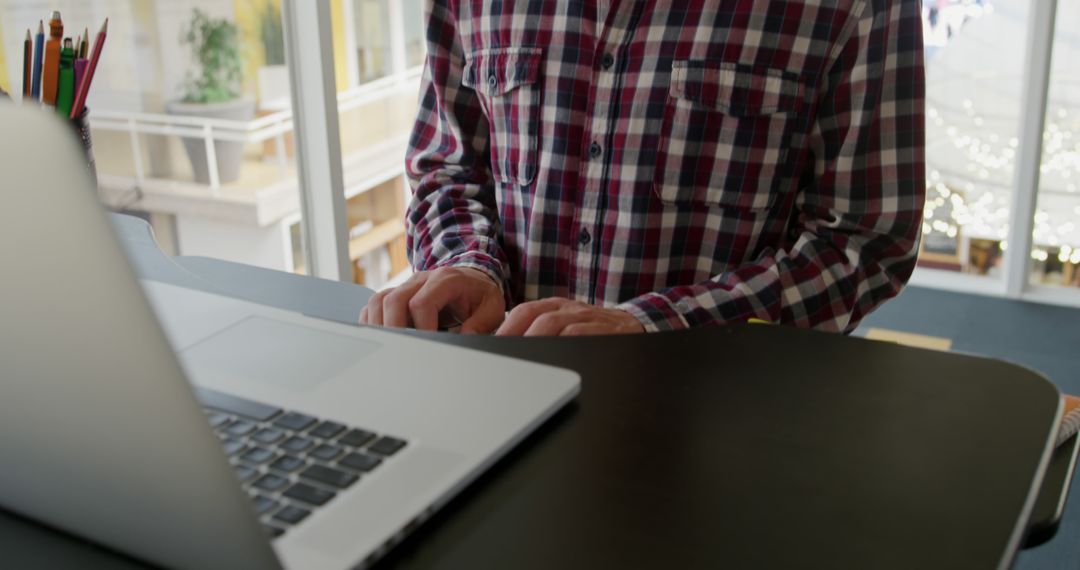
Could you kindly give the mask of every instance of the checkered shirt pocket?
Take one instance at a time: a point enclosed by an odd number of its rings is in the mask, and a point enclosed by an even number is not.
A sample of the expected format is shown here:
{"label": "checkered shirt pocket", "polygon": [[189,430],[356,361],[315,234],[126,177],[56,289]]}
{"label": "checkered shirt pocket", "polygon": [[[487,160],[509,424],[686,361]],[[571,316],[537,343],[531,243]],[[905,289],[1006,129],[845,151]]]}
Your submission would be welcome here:
{"label": "checkered shirt pocket", "polygon": [[781,70],[755,68],[728,62],[674,61],[654,177],[654,189],[663,202],[673,204],[718,206],[740,210],[758,210],[770,207],[778,193],[792,134],[803,107],[806,89],[796,75]]}
{"label": "checkered shirt pocket", "polygon": [[515,47],[486,49],[468,55],[462,79],[463,85],[475,91],[490,125],[490,146],[492,175],[501,183],[525,186],[530,185],[536,176],[541,96],[541,90],[537,84],[542,56],[542,48]]}

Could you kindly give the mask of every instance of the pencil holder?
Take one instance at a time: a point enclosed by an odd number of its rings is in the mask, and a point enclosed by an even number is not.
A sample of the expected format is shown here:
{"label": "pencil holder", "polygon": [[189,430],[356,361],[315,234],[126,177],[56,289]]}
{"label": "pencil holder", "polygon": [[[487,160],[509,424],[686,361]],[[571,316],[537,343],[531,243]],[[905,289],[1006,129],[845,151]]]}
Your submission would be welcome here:
{"label": "pencil holder", "polygon": [[89,108],[85,106],[82,112],[76,119],[71,121],[76,132],[85,155],[86,165],[96,185],[97,179],[95,162],[93,152],[90,128],[88,120]]}

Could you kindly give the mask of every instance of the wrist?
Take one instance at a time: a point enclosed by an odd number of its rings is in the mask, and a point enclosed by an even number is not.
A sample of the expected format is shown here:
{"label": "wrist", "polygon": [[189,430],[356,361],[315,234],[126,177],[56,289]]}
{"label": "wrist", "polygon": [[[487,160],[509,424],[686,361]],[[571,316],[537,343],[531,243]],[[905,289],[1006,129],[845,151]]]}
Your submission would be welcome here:
{"label": "wrist", "polygon": [[486,270],[473,266],[458,266],[454,268],[469,274],[477,276],[481,276],[501,289],[501,283],[496,277]]}
{"label": "wrist", "polygon": [[622,319],[626,324],[624,325],[628,328],[635,328],[639,332],[643,333],[648,331],[644,323],[632,312],[622,307],[617,307],[612,309],[622,314]]}

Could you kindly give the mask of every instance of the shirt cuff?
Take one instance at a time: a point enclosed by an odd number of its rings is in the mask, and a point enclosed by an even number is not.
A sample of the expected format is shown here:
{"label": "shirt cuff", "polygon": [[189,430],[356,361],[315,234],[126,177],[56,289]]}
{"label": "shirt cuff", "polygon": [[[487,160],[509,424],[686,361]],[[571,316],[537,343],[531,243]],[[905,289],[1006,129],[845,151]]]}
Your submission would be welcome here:
{"label": "shirt cuff", "polygon": [[468,251],[441,261],[429,269],[434,269],[442,267],[471,268],[482,272],[498,285],[505,297],[507,293],[505,269],[502,263],[497,259],[489,254],[478,251]]}
{"label": "shirt cuff", "polygon": [[629,313],[641,323],[647,332],[654,332],[684,329],[689,328],[689,323],[674,304],[666,296],[656,293],[648,293],[621,304],[616,307]]}

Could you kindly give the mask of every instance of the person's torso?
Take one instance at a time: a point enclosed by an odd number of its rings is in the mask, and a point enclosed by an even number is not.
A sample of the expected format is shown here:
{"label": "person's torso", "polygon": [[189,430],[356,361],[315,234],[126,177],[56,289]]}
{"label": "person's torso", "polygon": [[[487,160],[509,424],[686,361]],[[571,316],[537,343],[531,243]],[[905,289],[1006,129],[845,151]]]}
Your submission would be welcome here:
{"label": "person's torso", "polygon": [[490,126],[490,162],[497,189],[504,248],[511,262],[512,296],[518,301],[559,295],[606,306],[671,286],[698,283],[785,245],[798,189],[808,182],[808,142],[816,111],[816,94],[857,0],[777,1],[761,0],[609,1],[604,22],[597,21],[594,1],[507,1],[499,2],[464,1],[457,5],[458,31],[467,61],[463,84],[477,93]]}

